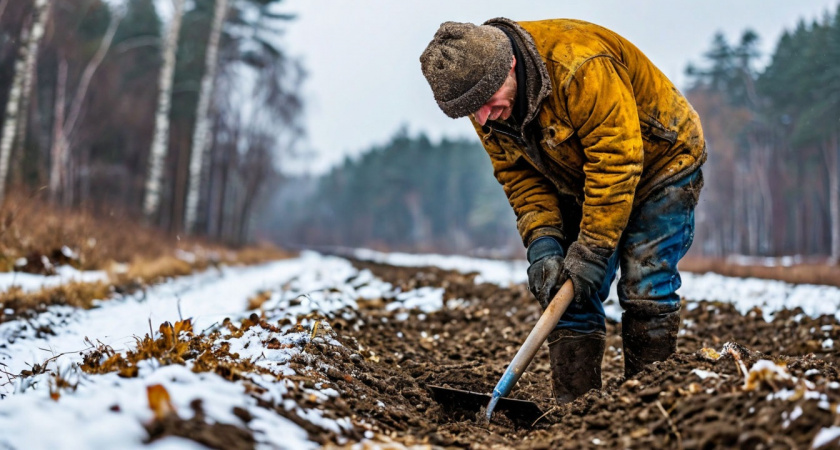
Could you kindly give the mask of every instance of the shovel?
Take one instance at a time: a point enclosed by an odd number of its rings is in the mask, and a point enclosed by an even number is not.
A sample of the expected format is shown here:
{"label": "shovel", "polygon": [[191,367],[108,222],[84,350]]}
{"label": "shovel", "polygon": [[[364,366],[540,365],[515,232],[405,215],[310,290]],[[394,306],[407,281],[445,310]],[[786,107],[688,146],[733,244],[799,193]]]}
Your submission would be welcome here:
{"label": "shovel", "polygon": [[444,406],[450,406],[463,409],[478,411],[486,405],[485,417],[488,423],[496,407],[513,420],[519,419],[533,422],[543,414],[534,402],[506,398],[536,354],[542,344],[554,328],[573,299],[574,291],[571,280],[567,280],[552,300],[516,354],[491,394],[485,394],[436,386],[429,386],[436,400]]}

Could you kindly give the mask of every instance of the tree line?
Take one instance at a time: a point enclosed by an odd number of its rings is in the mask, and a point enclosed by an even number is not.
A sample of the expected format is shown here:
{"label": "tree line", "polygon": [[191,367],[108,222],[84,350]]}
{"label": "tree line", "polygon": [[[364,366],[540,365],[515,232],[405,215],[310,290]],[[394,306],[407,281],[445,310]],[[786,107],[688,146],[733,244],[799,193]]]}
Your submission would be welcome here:
{"label": "tree line", "polygon": [[[840,11],[810,23],[803,22],[783,34],[764,69],[760,69],[759,36],[748,30],[734,43],[717,33],[701,62],[687,67],[690,83],[685,92],[702,119],[709,157],[704,169],[706,183],[697,209],[695,242],[691,250],[694,255],[719,256],[737,254],[761,256],[808,255],[831,258],[836,262],[840,253],[840,86]],[[411,137],[401,131],[387,145],[375,147],[357,160],[349,159],[318,180],[294,179],[295,197],[278,197],[269,232],[280,239],[305,244],[338,245],[449,252],[472,252],[480,248],[503,248],[510,254],[522,251],[511,211],[495,179],[488,159],[477,139],[465,141],[447,140],[434,144],[423,136]]]}
{"label": "tree line", "polygon": [[796,29],[784,32],[763,70],[756,69],[761,57],[758,47],[759,37],[752,31],[745,31],[737,42],[730,42],[721,34],[716,35],[701,64],[688,66],[687,73],[692,81],[687,95],[701,117],[709,152],[705,173],[707,182],[698,212],[697,244],[703,254],[718,256],[732,254],[768,256],[791,254],[825,256],[836,264],[840,255],[840,89],[840,13],[839,9],[813,22],[800,21]]}
{"label": "tree line", "polygon": [[424,135],[412,136],[403,128],[384,145],[374,147],[357,158],[348,158],[323,177],[291,179],[275,200],[275,204],[265,210],[265,233],[282,242],[304,246],[363,246],[386,250],[427,251],[474,254],[505,249],[508,255],[522,247],[514,225],[515,219],[502,189],[493,176],[491,163],[478,140],[457,140],[445,139],[435,144]]}
{"label": "tree line", "polygon": [[4,105],[0,135],[0,199],[5,199],[11,191],[42,192],[56,205],[130,214],[175,233],[195,233],[238,244],[248,239],[256,205],[278,178],[278,159],[292,151],[303,132],[300,114],[303,104],[297,92],[305,74],[299,62],[285,53],[278,39],[293,17],[279,11],[280,0],[221,0],[192,2],[171,0],[172,10],[163,18],[152,0],[134,0],[120,3],[101,0],[0,0],[0,105]]}

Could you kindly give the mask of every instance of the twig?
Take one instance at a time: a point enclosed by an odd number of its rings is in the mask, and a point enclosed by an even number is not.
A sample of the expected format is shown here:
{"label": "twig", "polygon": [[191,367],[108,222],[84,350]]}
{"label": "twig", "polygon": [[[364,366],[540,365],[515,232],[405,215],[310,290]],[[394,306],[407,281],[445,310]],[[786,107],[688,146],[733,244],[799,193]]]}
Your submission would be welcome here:
{"label": "twig", "polygon": [[183,318],[181,310],[181,298],[180,296],[176,294],[177,304],[177,308],[179,316],[179,320],[183,322]]}
{"label": "twig", "polygon": [[746,367],[741,358],[741,354],[733,348],[729,348],[728,351],[733,357],[736,363],[736,368],[738,369],[739,375],[744,378],[744,386],[748,385],[748,371]]}
{"label": "twig", "polygon": [[683,448],[682,443],[681,436],[675,425],[672,420],[669,413],[665,410],[663,406],[658,399],[655,404],[665,418],[670,427],[672,432],[677,438],[678,448]]}
{"label": "twig", "polygon": [[534,427],[536,424],[538,422],[545,417],[556,410],[560,407],[556,405],[543,414],[538,418],[531,424],[531,427]]}

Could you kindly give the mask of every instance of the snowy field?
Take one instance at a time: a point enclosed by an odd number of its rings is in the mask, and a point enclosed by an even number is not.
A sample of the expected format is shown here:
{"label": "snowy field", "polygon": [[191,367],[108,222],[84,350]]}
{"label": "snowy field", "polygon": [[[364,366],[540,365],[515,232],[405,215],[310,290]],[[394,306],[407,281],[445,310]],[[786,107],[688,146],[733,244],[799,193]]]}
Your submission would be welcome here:
{"label": "snowy field", "polygon": [[[197,334],[218,330],[225,317],[238,322],[250,316],[249,300],[262,291],[272,292],[260,308],[271,323],[287,318],[293,323],[314,311],[322,315],[357,307],[357,300],[384,299],[388,309],[420,309],[427,313],[443,307],[443,288],[425,288],[410,292],[400,292],[367,271],[358,271],[345,259],[304,252],[300,257],[252,267],[224,268],[175,279],[129,296],[101,302],[91,311],[57,306],[29,321],[10,321],[0,326],[0,448],[205,448],[195,442],[171,436],[145,445],[147,433],[143,426],[155,417],[147,396],[149,386],[160,385],[168,392],[173,409],[183,418],[189,418],[193,401],[200,398],[207,421],[252,429],[260,448],[314,448],[303,428],[271,410],[258,405],[258,400],[280,406],[324,429],[338,432],[353,425],[349,418],[326,418],[318,408],[302,408],[286,396],[291,388],[306,390],[314,399],[339,396],[335,389],[305,388],[302,382],[287,379],[277,382],[256,374],[248,380],[229,381],[211,372],[197,373],[188,365],[160,365],[149,360],[140,367],[137,378],[122,378],[113,373],[94,375],[81,372],[82,354],[102,345],[122,354],[137,346],[137,340],[162,324],[190,318]],[[831,314],[840,318],[840,289],[826,286],[792,285],[775,281],[729,278],[711,274],[684,274],[681,294],[689,301],[711,300],[734,303],[741,312],[760,307],[767,318],[780,308],[802,307],[807,315]],[[237,337],[223,335],[215,345],[229,345],[232,352],[275,374],[295,375],[288,363],[307,340],[320,340],[329,345],[341,345],[327,333],[317,335],[317,318],[300,321],[312,332],[272,332],[256,327]],[[428,255],[386,254],[364,250],[357,253],[356,257],[401,266],[433,266],[479,274],[477,281],[504,285],[526,282],[526,261],[511,262]],[[104,273],[63,273],[58,277],[0,274],[0,290],[16,283],[30,290],[63,282],[69,277],[86,280],[102,279]],[[51,399],[58,375],[77,387],[60,391],[58,400]],[[619,312],[614,290],[607,309],[614,319]],[[261,344],[276,338],[279,348],[269,351]],[[248,411],[251,418],[247,425],[233,409]],[[262,388],[259,395],[245,393],[253,384]],[[34,372],[30,377],[15,376],[24,371]]]}

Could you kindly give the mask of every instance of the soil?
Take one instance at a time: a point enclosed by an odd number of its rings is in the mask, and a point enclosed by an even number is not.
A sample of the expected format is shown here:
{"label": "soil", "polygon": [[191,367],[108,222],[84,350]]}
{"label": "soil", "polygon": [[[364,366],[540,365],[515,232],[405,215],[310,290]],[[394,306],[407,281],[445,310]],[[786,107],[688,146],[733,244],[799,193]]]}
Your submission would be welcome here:
{"label": "soil", "polygon": [[[346,311],[328,320],[343,346],[313,345],[308,350],[311,358],[328,358],[330,368],[321,365],[320,377],[342,394],[321,406],[337,416],[349,417],[375,441],[408,445],[423,444],[442,447],[498,448],[750,448],[808,448],[821,428],[840,424],[836,409],[840,399],[838,361],[840,354],[835,348],[822,348],[827,338],[840,343],[840,325],[834,317],[807,318],[797,310],[780,312],[768,323],[759,309],[742,316],[731,305],[705,302],[684,307],[678,353],[665,362],[654,364],[632,379],[624,381],[619,323],[608,323],[608,342],[603,364],[604,389],[588,393],[571,404],[558,406],[552,401],[547,350],[543,347],[510,396],[536,402],[546,414],[534,424],[520,422],[497,413],[489,425],[482,424],[473,412],[447,410],[435,402],[426,386],[434,384],[489,394],[542,311],[523,284],[508,288],[474,283],[474,276],[432,268],[403,268],[356,261],[356,265],[405,290],[426,286],[445,287],[445,300],[461,299],[434,313],[408,312],[408,318],[385,310],[375,301],[358,311]],[[761,359],[769,359],[783,365],[792,378],[766,371],[754,374],[748,384],[742,371]],[[326,438],[314,427],[309,432],[322,444],[342,445],[360,439],[360,435]],[[715,360],[705,348],[712,348],[723,355]],[[295,365],[313,367],[303,356]]]}

